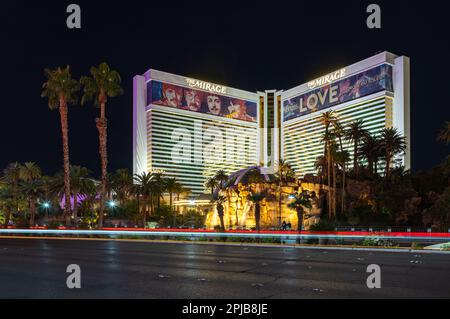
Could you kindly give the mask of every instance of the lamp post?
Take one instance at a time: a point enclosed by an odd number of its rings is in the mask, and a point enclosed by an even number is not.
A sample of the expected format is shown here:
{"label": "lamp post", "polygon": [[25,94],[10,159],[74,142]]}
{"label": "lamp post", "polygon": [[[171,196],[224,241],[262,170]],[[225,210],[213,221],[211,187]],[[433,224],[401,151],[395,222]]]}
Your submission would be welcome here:
{"label": "lamp post", "polygon": [[45,210],[46,214],[46,218],[48,221],[49,215],[49,210],[51,206],[50,202],[47,201],[43,203],[42,206]]}

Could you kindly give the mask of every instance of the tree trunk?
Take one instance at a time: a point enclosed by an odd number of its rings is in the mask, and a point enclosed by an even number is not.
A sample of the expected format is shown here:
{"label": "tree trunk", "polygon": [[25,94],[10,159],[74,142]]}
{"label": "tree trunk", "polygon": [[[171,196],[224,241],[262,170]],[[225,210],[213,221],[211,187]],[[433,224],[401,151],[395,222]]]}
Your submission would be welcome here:
{"label": "tree trunk", "polygon": [[35,225],[36,207],[36,206],[33,199],[30,199],[30,203],[29,201],[30,207],[30,227],[34,227]]}
{"label": "tree trunk", "polygon": [[303,221],[303,216],[304,212],[303,207],[297,207],[296,209],[298,221],[298,225],[297,230],[298,228],[298,232],[300,232],[302,231]]}
{"label": "tree trunk", "polygon": [[358,150],[358,140],[355,136],[354,145],[354,155],[353,162],[354,170],[357,177],[359,175],[359,171],[357,158],[358,158],[357,154]]}
{"label": "tree trunk", "polygon": [[173,208],[173,200],[172,198],[173,194],[171,191],[169,195],[170,197],[170,206],[173,216],[173,226],[176,227],[176,219],[177,215],[175,210]]}
{"label": "tree trunk", "polygon": [[260,205],[259,203],[255,203],[255,216],[256,228],[257,232],[260,232]]}
{"label": "tree trunk", "polygon": [[374,163],[373,159],[369,156],[368,158],[368,162],[369,172],[372,177],[374,174]]}
{"label": "tree trunk", "polygon": [[331,180],[331,152],[329,142],[327,142],[327,174],[328,194],[328,215],[330,221],[332,217],[332,207]]}
{"label": "tree trunk", "polygon": [[385,176],[387,179],[390,175],[390,161],[391,159],[388,152],[386,154],[386,165]]}
{"label": "tree trunk", "polygon": [[218,204],[217,206],[217,210],[221,225],[221,230],[224,231],[225,231],[224,216],[224,209],[222,204]]}
{"label": "tree trunk", "polygon": [[105,110],[106,106],[105,102],[101,102],[100,105],[101,112],[100,117],[96,119],[96,122],[99,133],[99,150],[101,161],[101,184],[100,197],[99,216],[98,227],[101,228],[103,227],[104,214],[105,206],[106,193],[107,175],[107,166],[108,162],[107,157],[107,120],[105,116]]}
{"label": "tree trunk", "polygon": [[148,212],[148,197],[146,194],[144,197],[143,217],[143,224],[144,222],[143,226],[145,229],[146,224],[146,220]]}
{"label": "tree trunk", "polygon": [[78,216],[77,214],[78,210],[78,193],[76,192],[74,192],[74,200],[73,215],[73,219],[75,222]]}
{"label": "tree trunk", "polygon": [[8,208],[6,211],[5,221],[4,224],[4,228],[6,229],[9,223],[9,221],[11,218],[11,209]]}
{"label": "tree trunk", "polygon": [[278,227],[281,228],[282,206],[282,182],[280,181],[278,196]]}
{"label": "tree trunk", "polygon": [[344,162],[343,169],[343,176],[342,189],[342,193],[341,210],[341,214],[343,215],[345,211],[345,205],[346,187],[345,189],[346,181],[346,166]]}
{"label": "tree trunk", "polygon": [[333,179],[333,189],[332,193],[333,201],[333,213],[335,219],[336,217],[336,204],[337,200],[336,191],[336,164],[334,163],[332,163]]}
{"label": "tree trunk", "polygon": [[59,106],[61,125],[62,133],[63,155],[64,182],[64,192],[65,198],[64,213],[66,224],[66,226],[70,226],[71,221],[70,218],[70,165],[69,156],[68,133],[68,109],[67,104],[65,100],[61,98],[60,101],[60,108]]}
{"label": "tree trunk", "polygon": [[[239,219],[238,214],[241,207],[241,205],[240,207],[241,199],[239,191],[236,192],[237,196],[237,200],[235,213],[236,221],[236,226],[239,226]],[[229,197],[231,197],[231,194],[229,194]],[[230,193],[232,192],[230,189]]]}
{"label": "tree trunk", "polygon": [[138,193],[136,197],[137,203],[137,207],[138,217],[140,212],[141,212],[140,201],[140,196]]}

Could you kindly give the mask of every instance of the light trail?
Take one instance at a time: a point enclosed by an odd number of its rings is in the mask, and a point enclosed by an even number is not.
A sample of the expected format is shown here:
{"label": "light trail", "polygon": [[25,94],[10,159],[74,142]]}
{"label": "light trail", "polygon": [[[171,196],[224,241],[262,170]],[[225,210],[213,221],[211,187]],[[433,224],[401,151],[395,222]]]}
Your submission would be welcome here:
{"label": "light trail", "polygon": [[299,239],[362,239],[366,238],[396,240],[405,240],[448,241],[450,237],[450,233],[420,233],[398,232],[330,232],[302,232],[264,231],[259,232],[253,231],[235,231],[219,232],[199,230],[140,230],[108,229],[94,230],[56,229],[0,229],[0,235],[11,235],[18,234],[22,235],[26,234],[31,235],[52,235],[56,236],[69,235],[76,235],[125,236],[140,236],[144,237],[149,236],[156,237],[160,236],[171,237],[212,238],[225,237],[246,238],[272,238],[288,240]]}

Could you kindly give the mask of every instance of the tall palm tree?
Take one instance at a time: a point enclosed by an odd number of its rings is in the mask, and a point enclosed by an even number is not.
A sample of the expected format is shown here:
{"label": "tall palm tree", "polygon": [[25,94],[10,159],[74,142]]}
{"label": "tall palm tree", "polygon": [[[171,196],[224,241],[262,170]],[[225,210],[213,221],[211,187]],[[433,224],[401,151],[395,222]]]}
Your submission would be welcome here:
{"label": "tall palm tree", "polygon": [[334,203],[333,199],[334,189],[332,185],[332,180],[331,176],[333,172],[334,174],[333,152],[336,146],[334,133],[330,129],[323,135],[322,140],[326,146],[326,151],[327,153],[325,158],[327,165],[327,182],[328,190],[327,194],[328,212],[328,218],[331,219],[333,215],[334,209],[333,203]]}
{"label": "tall palm tree", "polygon": [[77,103],[77,93],[80,87],[78,81],[72,78],[69,65],[63,69],[59,67],[53,70],[45,69],[47,80],[43,85],[43,91],[40,97],[46,97],[48,100],[48,105],[50,109],[59,109],[60,115],[62,136],[63,154],[64,182],[64,188],[65,202],[64,213],[66,220],[66,226],[70,225],[70,168],[68,134],[68,105],[73,105]]}
{"label": "tall palm tree", "polygon": [[381,131],[380,138],[380,148],[383,152],[386,165],[385,168],[385,177],[388,178],[390,177],[391,165],[393,159],[396,155],[401,154],[406,152],[407,146],[405,137],[400,135],[399,131],[395,128],[386,128]]}
{"label": "tall palm tree", "polygon": [[[337,122],[338,119],[335,111],[332,110],[322,113],[318,120],[324,127],[324,156],[325,162],[327,169],[327,183],[329,190],[331,190],[331,152],[330,145],[331,139],[330,130],[330,126]],[[328,191],[328,211],[330,217],[331,215],[331,192],[332,191]]]}
{"label": "tall palm tree", "polygon": [[261,207],[261,201],[268,196],[263,192],[252,192],[248,197],[249,200],[254,203],[254,210],[256,226],[256,229],[259,233],[260,229]]}
{"label": "tall palm tree", "polygon": [[337,139],[339,143],[339,150],[342,151],[343,149],[343,138],[345,138],[345,132],[346,132],[345,128],[339,120],[335,120],[337,121],[333,122],[333,134]]}
{"label": "tall palm tree", "polygon": [[344,150],[337,152],[335,155],[335,159],[338,165],[340,165],[342,170],[342,188],[341,209],[341,213],[342,215],[345,211],[345,207],[346,187],[346,174],[347,164],[350,159],[350,155],[349,151],[345,150]]}
{"label": "tall palm tree", "polygon": [[169,203],[171,211],[173,215],[173,225],[175,228],[176,224],[176,212],[173,207],[173,194],[181,192],[183,188],[182,184],[178,182],[179,181],[175,178],[165,178],[164,181],[166,191],[169,193]]}
{"label": "tall palm tree", "polygon": [[84,76],[80,80],[80,82],[83,86],[83,91],[84,93],[81,102],[83,105],[86,101],[90,101],[94,100],[94,104],[100,108],[100,117],[96,119],[96,123],[99,134],[99,151],[101,159],[101,168],[102,174],[101,181],[100,202],[98,226],[101,228],[103,224],[106,194],[107,174],[107,129],[106,106],[108,98],[115,97],[123,94],[123,90],[120,84],[121,82],[121,78],[118,72],[114,70],[111,70],[107,63],[103,62],[97,68],[92,66],[90,70],[91,76],[89,77]]}
{"label": "tall palm tree", "polygon": [[440,141],[447,144],[447,145],[450,144],[450,121],[446,121],[444,126],[440,132],[439,131],[438,140]]}
{"label": "tall palm tree", "polygon": [[365,136],[369,133],[368,132],[364,127],[364,121],[362,120],[358,120],[349,124],[346,130],[345,135],[345,136],[347,140],[353,143],[353,168],[355,172],[355,173],[358,177],[359,171],[358,163],[359,151],[359,146],[360,142],[363,138]]}
{"label": "tall palm tree", "polygon": [[298,194],[295,194],[293,200],[293,201],[288,204],[288,207],[296,210],[298,221],[298,231],[301,232],[302,230],[303,223],[304,209],[306,208],[310,209],[312,206],[310,198],[306,193],[302,193]]}

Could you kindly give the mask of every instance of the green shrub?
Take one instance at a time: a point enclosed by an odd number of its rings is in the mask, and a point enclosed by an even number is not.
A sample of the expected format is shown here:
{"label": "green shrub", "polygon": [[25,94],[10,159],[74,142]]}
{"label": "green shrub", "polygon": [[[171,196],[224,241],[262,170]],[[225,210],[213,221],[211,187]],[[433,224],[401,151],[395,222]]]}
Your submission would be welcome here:
{"label": "green shrub", "polygon": [[379,246],[379,239],[375,238],[365,238],[360,242],[361,246]]}

